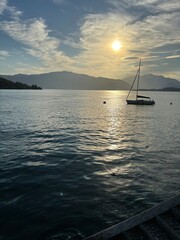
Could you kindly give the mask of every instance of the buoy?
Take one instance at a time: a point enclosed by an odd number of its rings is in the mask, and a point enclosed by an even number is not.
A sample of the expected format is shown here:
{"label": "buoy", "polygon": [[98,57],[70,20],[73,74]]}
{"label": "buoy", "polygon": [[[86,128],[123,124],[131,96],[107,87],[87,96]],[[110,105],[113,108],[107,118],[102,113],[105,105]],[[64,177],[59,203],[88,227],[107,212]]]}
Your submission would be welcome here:
{"label": "buoy", "polygon": [[169,104],[172,105],[172,102]]}

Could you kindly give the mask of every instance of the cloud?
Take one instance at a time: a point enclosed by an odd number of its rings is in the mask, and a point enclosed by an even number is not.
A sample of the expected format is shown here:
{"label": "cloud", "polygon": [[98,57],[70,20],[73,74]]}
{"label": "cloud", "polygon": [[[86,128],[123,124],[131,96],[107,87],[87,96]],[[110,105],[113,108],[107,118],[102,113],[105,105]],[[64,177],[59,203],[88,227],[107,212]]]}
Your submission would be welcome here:
{"label": "cloud", "polygon": [[7,6],[7,0],[1,0],[0,3],[0,14],[2,14],[3,13]]}
{"label": "cloud", "polygon": [[[122,66],[122,70],[125,63],[121,60],[127,52],[127,45],[132,45],[131,41],[133,33],[130,31],[128,32],[126,28],[127,23],[133,19],[128,16],[124,15],[120,15],[112,13],[108,13],[106,14],[90,14],[85,16],[83,23],[80,28],[80,38],[79,45],[83,50],[79,55],[75,57],[77,63],[75,67],[79,67],[86,69],[86,72],[91,75],[112,77],[119,77],[120,71],[120,66]],[[112,50],[111,45],[113,41],[118,38],[120,40],[123,46],[121,51],[116,55]],[[122,74],[127,70],[123,69]]]}
{"label": "cloud", "polygon": [[[80,36],[79,47],[84,49],[76,58],[78,63],[78,67],[86,68],[89,74],[92,74],[100,76],[104,75],[110,77],[112,76],[117,77],[120,75],[127,75],[132,70],[132,66],[136,64],[138,58],[142,58],[146,61],[152,62],[151,66],[158,66],[158,61],[166,59],[169,54],[168,52],[172,50],[170,45],[174,44],[174,53],[178,50],[177,45],[180,41],[179,37],[180,13],[176,12],[165,12],[165,8],[160,12],[161,1],[152,1],[128,1],[135,6],[141,6],[149,8],[153,6],[158,8],[158,14],[148,14],[143,20],[135,21],[135,16],[118,9],[116,11],[112,10],[110,12],[102,14],[90,14],[85,16],[80,27]],[[117,38],[122,42],[122,49],[118,54],[114,54],[111,49],[111,42]],[[166,46],[165,53],[167,52],[167,54],[160,54],[154,50],[152,56],[151,49],[162,46]],[[125,3],[127,1],[112,1],[116,5]],[[156,60],[156,64],[152,63]]]}
{"label": "cloud", "polygon": [[107,0],[108,3],[113,5],[114,6],[118,8],[121,7],[126,7],[124,8],[133,7],[143,7],[152,9],[153,8],[157,8],[157,10],[160,9],[164,11],[165,10],[173,10],[178,8],[179,10],[179,0],[170,0],[172,1],[166,0],[120,0],[122,1],[116,0]]}
{"label": "cloud", "polygon": [[180,55],[171,55],[173,56],[168,56],[165,58],[169,59],[176,58],[180,58]]}
{"label": "cloud", "polygon": [[180,51],[180,40],[179,43],[177,39],[176,41],[178,42],[168,44],[164,44],[162,45],[151,49],[151,51],[156,52],[171,52]]}
{"label": "cloud", "polygon": [[0,51],[0,55],[3,56],[8,56],[9,54],[9,52],[5,51]]}
{"label": "cloud", "polygon": [[171,11],[175,11],[176,12],[180,10],[180,4],[179,0],[172,0],[170,1],[166,1],[160,2],[157,6],[158,9],[162,11],[167,11],[167,12]]}
{"label": "cloud", "polygon": [[139,8],[142,8],[147,9],[153,11],[156,6],[160,1],[161,0],[120,0],[122,1],[116,0],[107,0],[109,4],[110,4],[119,10],[120,9],[124,9],[124,11],[128,11],[129,9],[133,9],[134,11]]}
{"label": "cloud", "polygon": [[5,13],[3,12],[7,12],[9,13],[11,18],[13,19],[17,19],[22,13],[22,12],[18,10],[13,6],[8,6],[7,1],[8,0],[0,0],[0,13],[1,15]]}
{"label": "cloud", "polygon": [[[56,71],[67,70],[97,76],[120,78],[130,74],[134,70],[133,66],[137,65],[137,59],[141,57],[145,61],[149,62],[149,70],[156,71],[159,61],[171,61],[179,56],[178,48],[179,38],[180,14],[177,10],[179,0],[173,0],[169,1],[165,0],[107,0],[112,7],[105,12],[82,15],[80,20],[77,25],[79,29],[67,35],[63,35],[63,32],[57,35],[61,36],[61,39],[54,36],[54,32],[48,28],[46,22],[43,18],[23,19],[23,14],[12,6],[7,6],[6,0],[1,0],[0,9],[0,13],[4,13],[4,11],[9,11],[11,21],[2,21],[0,24],[0,29],[7,33],[14,40],[22,44],[22,49],[27,54],[41,61],[41,65],[37,67],[25,65],[17,69],[23,72]],[[112,42],[117,39],[121,40],[122,48],[118,53],[113,52],[111,46]],[[62,4],[65,0],[51,0],[55,4]],[[163,69],[168,69],[166,64]],[[148,66],[144,69],[148,72]]]}
{"label": "cloud", "polygon": [[117,9],[117,11],[123,12],[127,14],[133,15],[138,21],[142,21],[146,18],[150,16],[155,16],[163,13],[167,13],[178,12],[180,9],[180,7],[179,0],[170,0],[172,1],[166,0],[120,0],[122,1],[116,0],[107,0],[109,3]]}
{"label": "cloud", "polygon": [[39,52],[44,53],[56,51],[60,43],[56,38],[52,37],[49,36],[49,30],[47,30],[47,27],[43,19],[32,19],[34,20],[23,21],[23,22],[19,20],[13,21],[5,21],[1,23],[0,24],[0,28],[5,32],[12,38],[17,41],[23,43],[23,44],[28,46],[39,53]]}
{"label": "cloud", "polygon": [[3,51],[0,51],[0,59],[3,59],[10,55],[9,52],[5,51],[1,50]]}
{"label": "cloud", "polygon": [[134,30],[138,33],[140,43],[145,46],[149,48],[150,47],[162,45],[171,43],[176,42],[179,37],[178,31],[180,22],[180,14],[171,13],[167,14],[162,13],[156,16],[153,16],[147,17],[145,21],[138,23],[133,26]]}
{"label": "cloud", "polygon": [[0,23],[0,29],[7,33],[10,37],[18,42],[22,43],[27,54],[40,59],[43,63],[45,67],[49,66],[48,67],[53,69],[57,69],[57,66],[65,65],[69,63],[71,61],[59,50],[61,41],[58,39],[54,37],[50,36],[51,32],[47,27],[44,20],[41,18],[38,19],[22,20],[19,18],[11,21],[4,21]]}
{"label": "cloud", "polygon": [[[34,20],[23,21],[23,22],[19,20],[15,21],[5,21],[0,23],[0,25],[1,29],[14,39],[35,48],[39,48],[44,42],[49,42],[51,47],[57,47],[58,42],[54,39],[49,37],[48,35],[48,31],[45,24],[43,19],[32,19]],[[49,47],[49,44],[46,45]]]}
{"label": "cloud", "polygon": [[64,0],[53,0],[51,1],[55,4],[60,4],[64,3]]}

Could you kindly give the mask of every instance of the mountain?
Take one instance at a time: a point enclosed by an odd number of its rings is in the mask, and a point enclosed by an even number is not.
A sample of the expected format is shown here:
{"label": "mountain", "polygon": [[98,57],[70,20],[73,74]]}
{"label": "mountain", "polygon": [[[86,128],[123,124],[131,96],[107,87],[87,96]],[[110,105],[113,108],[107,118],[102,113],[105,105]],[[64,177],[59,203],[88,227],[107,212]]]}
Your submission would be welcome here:
{"label": "mountain", "polygon": [[[29,75],[21,74],[10,76],[12,75],[3,75],[3,77],[14,82],[18,81],[29,85],[36,85],[40,86],[45,89],[65,89],[100,90],[129,90],[133,80],[134,76],[126,78],[122,80],[118,80],[100,77],[94,77],[86,75],[63,71],[64,72],[55,72],[39,74],[35,74]],[[139,89],[151,89],[174,88],[180,88],[180,81],[176,80],[177,79],[166,78],[162,76],[159,76],[151,74],[147,74],[140,77]]]}
{"label": "mountain", "polygon": [[[161,76],[150,74],[146,74],[148,75],[143,75],[140,77],[139,88],[140,89],[154,89],[171,88],[180,88],[180,81],[179,81],[175,79],[167,78],[163,76]],[[128,77],[124,79],[123,80],[131,85],[133,85],[132,84],[134,77],[132,76],[133,77]]]}
{"label": "mountain", "polygon": [[0,78],[0,89],[41,89],[41,88],[36,86],[36,85],[29,86],[29,85],[18,82],[14,82],[3,78],[1,76]]}
{"label": "mountain", "polygon": [[64,71],[62,72],[55,72],[40,74],[28,75],[20,74],[12,76],[8,75],[4,75],[1,77],[4,77],[9,80],[14,81],[18,81],[30,85],[35,84],[45,89],[68,89],[99,90],[127,90],[131,87],[130,86],[129,84],[121,80],[113,80],[108,78],[98,77],[94,77],[82,74],[78,74]]}

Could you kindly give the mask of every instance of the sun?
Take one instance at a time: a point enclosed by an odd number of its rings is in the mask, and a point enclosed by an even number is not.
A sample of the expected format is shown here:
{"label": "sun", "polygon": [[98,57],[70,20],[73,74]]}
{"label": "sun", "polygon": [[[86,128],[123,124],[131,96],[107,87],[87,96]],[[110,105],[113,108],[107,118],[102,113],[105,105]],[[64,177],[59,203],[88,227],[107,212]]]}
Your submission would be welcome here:
{"label": "sun", "polygon": [[112,49],[117,52],[118,51],[121,49],[122,45],[120,41],[119,40],[115,40],[112,44]]}

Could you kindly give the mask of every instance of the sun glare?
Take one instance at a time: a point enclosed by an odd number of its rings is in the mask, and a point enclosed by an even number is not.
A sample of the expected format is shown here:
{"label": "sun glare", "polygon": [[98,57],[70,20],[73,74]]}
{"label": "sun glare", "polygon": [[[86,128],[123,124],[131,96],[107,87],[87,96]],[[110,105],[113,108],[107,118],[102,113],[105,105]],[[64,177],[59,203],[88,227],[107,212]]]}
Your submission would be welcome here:
{"label": "sun glare", "polygon": [[120,50],[122,46],[120,41],[118,40],[117,40],[113,42],[112,45],[112,49],[117,52],[118,51]]}

